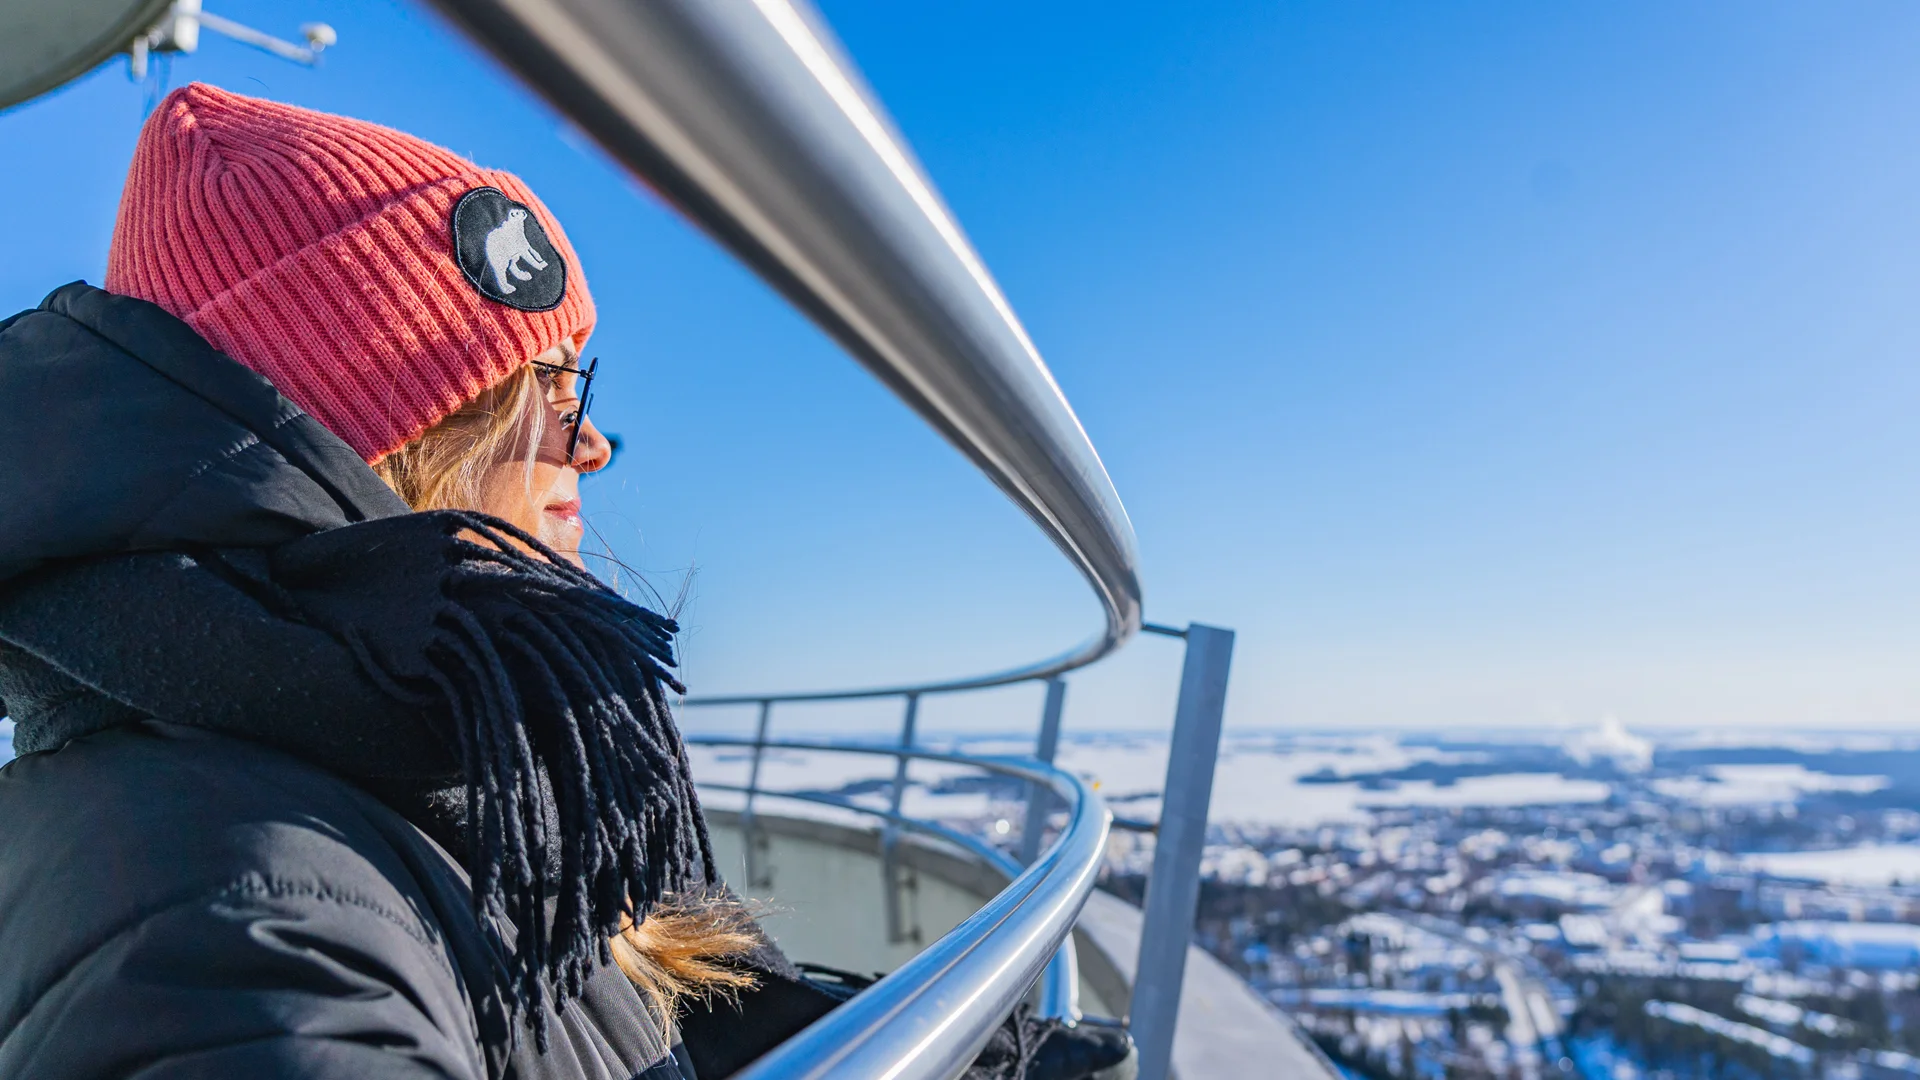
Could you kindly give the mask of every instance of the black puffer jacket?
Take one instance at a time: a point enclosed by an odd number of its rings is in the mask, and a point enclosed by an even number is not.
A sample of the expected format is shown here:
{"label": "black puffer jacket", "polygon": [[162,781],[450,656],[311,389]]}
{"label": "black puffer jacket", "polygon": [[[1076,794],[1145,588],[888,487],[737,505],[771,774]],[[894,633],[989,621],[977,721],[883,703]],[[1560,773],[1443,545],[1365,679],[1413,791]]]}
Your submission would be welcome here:
{"label": "black puffer jacket", "polygon": [[[581,996],[547,1017],[552,1049],[537,1053],[523,1023],[509,1022],[498,955],[489,951],[463,865],[425,832],[425,812],[406,815],[310,756],[142,713],[48,662],[46,648],[83,650],[93,620],[133,619],[154,597],[126,596],[111,610],[92,610],[36,596],[37,654],[0,632],[0,709],[19,721],[21,757],[0,770],[0,1077],[52,1080],[110,1077],[566,1078],[673,1080],[692,1075],[617,968],[595,969]],[[262,547],[396,510],[394,499],[344,444],[157,307],[76,284],[0,326],[0,603],[19,598],[72,558],[209,546]],[[327,671],[250,670],[243,655],[206,677],[244,681],[264,699],[299,703],[292,682],[329,679]],[[189,644],[219,653],[227,628],[179,619]]]}
{"label": "black puffer jacket", "polygon": [[26,755],[0,770],[0,976],[0,1076],[38,1080],[220,1078],[564,1078],[682,1080],[631,984],[607,967],[551,1021],[549,1053],[537,1054],[526,1034],[510,1042],[462,870],[447,853],[391,809],[331,774],[271,749],[183,726],[152,722],[80,738],[57,750]]}
{"label": "black puffer jacket", "polygon": [[[158,307],[75,283],[0,325],[0,711],[15,718],[18,759],[0,769],[0,1080],[195,1077],[721,1080],[846,1000],[856,986],[806,978],[766,940],[743,962],[760,984],[735,1000],[693,1006],[682,1020],[685,1046],[659,1028],[618,969],[597,963],[564,1007],[528,1002],[506,960],[523,917],[477,919],[468,865],[493,871],[467,827],[454,737],[394,680],[370,677],[382,650],[409,641],[410,618],[454,589],[417,550],[435,515],[412,515],[342,441]],[[1130,1043],[1122,1030],[1036,1021],[1022,1012],[1008,1019],[967,1077],[1047,1080],[1128,1075]],[[648,740],[668,807],[649,820],[691,855],[686,819],[700,816],[669,719],[661,729],[625,728],[617,737]],[[633,623],[655,618],[593,586],[588,595],[542,593],[546,614],[567,595]],[[564,776],[547,756],[533,772],[551,804],[530,820],[565,821]],[[549,874],[565,874],[564,842],[544,842]],[[564,608],[569,636],[588,633],[580,607]],[[358,621],[328,620],[335,605],[356,603]]]}

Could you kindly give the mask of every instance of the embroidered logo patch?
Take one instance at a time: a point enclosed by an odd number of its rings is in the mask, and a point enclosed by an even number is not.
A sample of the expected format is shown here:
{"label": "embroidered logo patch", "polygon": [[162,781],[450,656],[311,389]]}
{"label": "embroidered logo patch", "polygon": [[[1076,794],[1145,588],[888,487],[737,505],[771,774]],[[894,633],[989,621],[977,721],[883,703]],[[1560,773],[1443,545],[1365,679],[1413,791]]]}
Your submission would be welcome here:
{"label": "embroidered logo patch", "polygon": [[566,267],[532,210],[493,187],[481,187],[465,193],[455,205],[450,223],[455,258],[466,278],[487,298],[526,311],[549,311],[558,305],[565,295]]}

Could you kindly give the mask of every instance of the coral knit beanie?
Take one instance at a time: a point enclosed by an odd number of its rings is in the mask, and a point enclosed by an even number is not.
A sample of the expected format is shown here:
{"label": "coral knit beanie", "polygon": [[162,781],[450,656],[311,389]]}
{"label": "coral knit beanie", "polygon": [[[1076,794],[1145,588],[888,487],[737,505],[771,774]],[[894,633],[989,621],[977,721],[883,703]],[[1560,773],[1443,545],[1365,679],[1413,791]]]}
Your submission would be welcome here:
{"label": "coral knit beanie", "polygon": [[584,345],[596,314],[574,252],[552,216],[516,176],[478,166],[443,148],[374,124],[247,97],[195,83],[171,93],[142,130],[120,205],[105,281],[108,291],[150,300],[186,322],[219,350],[256,371],[372,463],[399,448],[543,351],[563,342]]}

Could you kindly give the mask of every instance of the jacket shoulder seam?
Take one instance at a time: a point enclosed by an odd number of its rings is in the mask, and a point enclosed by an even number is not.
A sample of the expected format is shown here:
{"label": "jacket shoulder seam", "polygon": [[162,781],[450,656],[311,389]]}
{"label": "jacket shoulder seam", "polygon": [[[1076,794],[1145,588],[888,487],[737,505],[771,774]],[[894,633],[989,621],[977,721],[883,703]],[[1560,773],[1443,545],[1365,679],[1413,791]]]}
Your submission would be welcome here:
{"label": "jacket shoulder seam", "polygon": [[390,922],[420,944],[432,948],[439,948],[441,943],[438,935],[429,928],[364,895],[331,887],[319,881],[302,881],[250,872],[203,896],[202,900],[215,901],[245,897],[274,899],[301,898],[358,908]]}
{"label": "jacket shoulder seam", "polygon": [[[180,482],[172,493],[139,521],[129,532],[129,536],[140,536],[154,520],[162,517],[167,511],[188,494],[196,482],[215,470],[229,465],[247,455],[263,449],[270,450],[275,449],[255,431],[246,429],[244,438],[236,445],[196,465]],[[277,418],[272,429],[277,430],[303,414],[295,413]]]}
{"label": "jacket shoulder seam", "polygon": [[17,1030],[59,986],[79,976],[87,960],[158,919],[185,909],[196,908],[204,911],[208,904],[222,899],[302,897],[357,908],[394,925],[415,942],[437,953],[443,969],[459,982],[460,974],[451,966],[451,956],[438,943],[437,936],[371,899],[336,889],[249,872],[220,887],[183,896],[142,910],[112,927],[77,952],[54,979],[38,988],[24,1011],[13,1022]]}
{"label": "jacket shoulder seam", "polygon": [[[271,447],[259,432],[248,429],[245,437],[239,444],[205,460],[190,471],[183,484],[182,488],[209,472],[243,456],[262,446]],[[270,430],[277,431],[305,414],[295,409],[283,413],[275,418]]]}

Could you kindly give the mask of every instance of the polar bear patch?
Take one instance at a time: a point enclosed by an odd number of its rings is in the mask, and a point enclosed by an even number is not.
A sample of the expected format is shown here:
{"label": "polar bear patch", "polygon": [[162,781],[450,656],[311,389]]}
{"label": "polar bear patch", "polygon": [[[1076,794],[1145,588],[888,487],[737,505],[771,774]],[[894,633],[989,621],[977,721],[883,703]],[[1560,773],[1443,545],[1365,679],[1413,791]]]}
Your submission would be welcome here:
{"label": "polar bear patch", "polygon": [[530,281],[534,275],[516,264],[525,259],[536,270],[544,270],[549,265],[530,244],[525,234],[525,226],[528,216],[526,211],[516,207],[508,212],[507,220],[486,234],[484,246],[485,257],[501,293],[511,294],[517,290],[508,279],[508,273],[522,281]]}
{"label": "polar bear patch", "polygon": [[454,207],[451,223],[454,256],[465,277],[485,298],[525,311],[546,311],[558,305],[565,294],[566,267],[535,214],[528,206],[510,199],[496,187],[480,187],[463,194]]}

